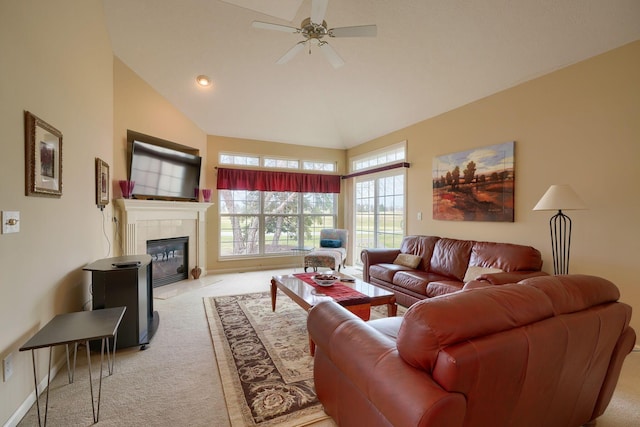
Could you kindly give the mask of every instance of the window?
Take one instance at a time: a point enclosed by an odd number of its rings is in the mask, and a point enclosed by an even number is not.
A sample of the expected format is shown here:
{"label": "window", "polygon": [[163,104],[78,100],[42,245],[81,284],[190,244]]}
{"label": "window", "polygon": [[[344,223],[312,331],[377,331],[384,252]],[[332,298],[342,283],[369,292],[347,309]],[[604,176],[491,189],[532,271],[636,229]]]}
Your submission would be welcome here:
{"label": "window", "polygon": [[255,166],[260,166],[260,158],[257,156],[240,155],[226,154],[221,153],[219,160],[220,164],[232,165]]}
{"label": "window", "polygon": [[316,246],[319,240],[319,236],[321,228],[334,228],[337,222],[336,209],[337,195],[330,193],[309,193],[227,190],[219,190],[220,214],[220,257],[266,256],[281,254],[289,255],[291,249],[307,246]]}
{"label": "window", "polygon": [[[337,223],[337,195],[333,193],[310,193],[287,191],[253,191],[253,187],[244,187],[251,190],[218,189],[220,212],[220,258],[231,258],[290,255],[293,248],[317,246],[321,228],[335,228]],[[315,161],[225,153],[220,155],[220,164],[251,166],[261,166],[266,169],[281,169],[330,172],[337,170],[335,162]],[[249,173],[249,179],[243,176],[243,180],[254,182],[251,175],[259,172],[246,170],[237,172]],[[230,185],[222,188],[233,188],[239,180],[235,176]],[[313,183],[313,190],[319,191],[320,187]]]}
{"label": "window", "polygon": [[303,161],[303,169],[305,170],[318,171],[333,172],[337,169],[335,163],[331,162],[321,162]]}
{"label": "window", "polygon": [[257,167],[261,166],[270,169],[301,169],[307,171],[332,172],[336,171],[336,162],[317,161],[293,159],[288,158],[270,157],[263,157],[255,155],[240,154],[224,153],[220,153],[218,162],[222,165],[227,165],[250,166]]}
{"label": "window", "polygon": [[[406,171],[393,170],[356,177],[355,186],[354,207],[355,253],[359,254],[363,248],[386,248],[399,247],[405,232],[405,179]],[[401,143],[383,150],[377,151],[355,159],[351,163],[354,171],[363,170],[399,162],[405,160],[405,143]],[[360,262],[359,258],[355,256],[356,262]]]}
{"label": "window", "polygon": [[267,168],[293,169],[300,169],[300,162],[297,160],[293,160],[273,158],[264,158],[263,162],[263,166]]}
{"label": "window", "polygon": [[374,152],[367,155],[356,158],[352,162],[351,172],[355,172],[382,166],[398,162],[405,160],[405,149],[406,143],[403,143],[392,146],[385,149]]}

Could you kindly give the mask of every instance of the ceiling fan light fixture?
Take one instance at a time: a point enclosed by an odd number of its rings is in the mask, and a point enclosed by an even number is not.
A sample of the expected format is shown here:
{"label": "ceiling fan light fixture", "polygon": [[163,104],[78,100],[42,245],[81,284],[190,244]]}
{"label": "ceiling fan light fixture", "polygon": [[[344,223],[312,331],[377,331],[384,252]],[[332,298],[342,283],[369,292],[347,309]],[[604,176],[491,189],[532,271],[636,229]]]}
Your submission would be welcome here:
{"label": "ceiling fan light fixture", "polygon": [[332,66],[337,69],[345,64],[345,62],[336,51],[322,38],[327,37],[375,37],[377,34],[377,28],[376,24],[333,28],[329,29],[325,20],[324,20],[329,0],[311,0],[312,4],[311,16],[303,20],[298,28],[272,23],[257,21],[253,21],[252,26],[255,28],[287,32],[302,35],[303,39],[286,52],[276,63],[281,64],[288,62],[307,45],[309,46],[309,54],[311,54],[311,44],[315,42]]}
{"label": "ceiling fan light fixture", "polygon": [[208,76],[204,75],[200,75],[196,77],[196,81],[199,86],[204,87],[208,87],[212,85],[212,81],[211,80]]}

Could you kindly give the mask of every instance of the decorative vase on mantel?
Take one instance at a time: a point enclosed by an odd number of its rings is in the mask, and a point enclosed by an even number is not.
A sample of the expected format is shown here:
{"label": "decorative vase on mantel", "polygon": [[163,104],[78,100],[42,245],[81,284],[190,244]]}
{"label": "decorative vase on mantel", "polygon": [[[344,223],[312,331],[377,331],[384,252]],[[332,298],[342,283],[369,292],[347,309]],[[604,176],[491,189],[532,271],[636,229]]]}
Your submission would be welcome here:
{"label": "decorative vase on mantel", "polygon": [[196,266],[191,270],[191,274],[193,278],[194,279],[198,279],[200,276],[202,271],[201,268]]}

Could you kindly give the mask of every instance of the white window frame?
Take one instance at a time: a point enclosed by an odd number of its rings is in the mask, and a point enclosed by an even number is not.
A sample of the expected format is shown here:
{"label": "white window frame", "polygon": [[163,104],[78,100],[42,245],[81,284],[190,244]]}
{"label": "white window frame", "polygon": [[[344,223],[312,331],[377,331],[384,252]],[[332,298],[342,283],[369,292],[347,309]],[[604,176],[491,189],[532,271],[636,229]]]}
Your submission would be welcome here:
{"label": "white window frame", "polygon": [[[401,219],[401,233],[391,233],[398,236],[392,239],[393,247],[397,246],[406,233],[407,203],[407,172],[405,168],[399,170],[393,169],[355,177],[352,202],[353,210],[353,223],[352,228],[354,237],[352,241],[353,254],[359,254],[364,247],[361,241],[362,229],[358,224],[361,219],[358,214],[357,186],[365,181],[373,181],[374,190],[373,201],[373,242],[366,247],[385,247],[384,243],[380,241],[380,236],[385,234],[380,227],[380,220],[383,216],[379,210],[380,205],[378,187],[380,180],[395,176],[402,175],[403,179],[402,198],[403,213]],[[351,172],[359,172],[377,168],[396,163],[406,161],[407,154],[406,147],[406,140],[402,142],[352,158],[349,163],[351,167]],[[354,259],[356,264],[361,264],[359,257],[355,255]],[[400,152],[403,156],[397,156]]]}
{"label": "white window frame", "polygon": [[[262,168],[271,170],[275,169],[282,170],[292,170],[322,172],[334,172],[338,169],[335,161],[331,161],[304,159],[300,159],[289,157],[240,153],[226,152],[220,152],[218,158],[220,165],[239,166],[250,168]],[[293,162],[297,162],[297,167],[283,166],[271,166],[266,164],[267,161],[284,162],[288,163]],[[247,161],[241,162],[242,158],[257,160],[258,165],[253,165],[247,164]],[[234,159],[234,162],[228,162],[224,161],[225,156]]]}

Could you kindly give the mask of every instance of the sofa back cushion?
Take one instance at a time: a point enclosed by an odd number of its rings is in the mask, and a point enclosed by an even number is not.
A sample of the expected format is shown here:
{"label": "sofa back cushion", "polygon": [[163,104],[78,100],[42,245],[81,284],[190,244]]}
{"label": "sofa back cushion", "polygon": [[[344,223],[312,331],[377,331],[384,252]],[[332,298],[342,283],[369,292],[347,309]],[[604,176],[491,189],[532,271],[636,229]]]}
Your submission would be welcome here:
{"label": "sofa back cushion", "polygon": [[570,313],[582,310],[586,308],[609,302],[614,302],[618,300],[620,296],[619,289],[611,282],[603,278],[585,275],[574,274],[563,276],[545,276],[535,277],[523,280],[518,283],[534,287],[545,293],[552,303],[555,315]]}
{"label": "sofa back cushion", "polygon": [[400,251],[402,253],[420,256],[422,260],[416,268],[422,270],[428,271],[430,263],[436,242],[441,239],[436,236],[430,236],[414,235],[412,236],[405,236],[401,244]]}
{"label": "sofa back cushion", "polygon": [[472,249],[469,265],[474,266],[498,268],[506,272],[523,271],[539,271],[542,267],[542,259],[540,251],[530,246],[521,245],[506,243],[482,242],[475,242]]}
{"label": "sofa back cushion", "polygon": [[406,313],[398,334],[397,346],[400,356],[412,366],[431,372],[441,350],[447,347],[473,338],[497,333],[553,316],[553,308],[550,300],[542,291],[532,286],[525,286],[517,284],[506,285],[476,289],[448,294],[423,300],[411,306]]}
{"label": "sofa back cushion", "polygon": [[[532,323],[520,325],[498,333],[479,334],[442,349],[434,363],[432,374],[435,381],[447,391],[464,394],[467,398],[466,420],[473,420],[473,425],[556,425],[561,426],[582,425],[599,415],[610,399],[607,393],[607,383],[617,379],[623,358],[633,347],[633,331],[628,327],[632,309],[625,304],[615,302],[618,291],[613,284],[603,279],[590,276],[548,276],[504,286],[516,289],[534,288],[542,292],[556,315]],[[484,288],[461,293],[484,293]],[[503,306],[511,302],[504,299]],[[479,314],[476,321],[483,317]]]}
{"label": "sofa back cushion", "polygon": [[431,259],[429,267],[429,271],[440,275],[462,281],[468,266],[471,252],[474,242],[472,241],[441,238],[436,242]]}

